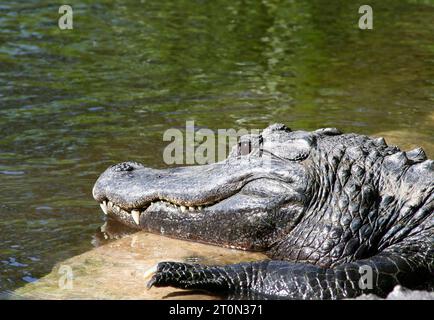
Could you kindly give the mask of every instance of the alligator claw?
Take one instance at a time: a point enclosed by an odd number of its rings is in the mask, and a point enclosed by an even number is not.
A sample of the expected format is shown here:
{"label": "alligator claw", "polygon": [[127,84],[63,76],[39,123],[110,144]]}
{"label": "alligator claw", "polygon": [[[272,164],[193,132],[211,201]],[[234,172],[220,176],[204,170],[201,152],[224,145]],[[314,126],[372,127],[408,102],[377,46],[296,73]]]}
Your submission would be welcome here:
{"label": "alligator claw", "polygon": [[183,288],[186,288],[190,285],[188,284],[193,282],[194,272],[195,267],[196,266],[177,262],[161,262],[155,267],[147,271],[147,274],[153,274],[151,278],[147,284],[148,289],[154,286],[156,287],[171,286]]}
{"label": "alligator claw", "polygon": [[197,264],[191,264],[176,262],[161,262],[156,267],[155,271],[147,284],[147,288],[171,286],[176,288],[187,289],[194,289],[217,292],[227,291],[228,287],[227,276],[224,271],[224,267],[204,266]]}
{"label": "alligator claw", "polygon": [[148,290],[152,288],[156,282],[157,281],[153,276],[150,281],[149,280],[146,286]]}

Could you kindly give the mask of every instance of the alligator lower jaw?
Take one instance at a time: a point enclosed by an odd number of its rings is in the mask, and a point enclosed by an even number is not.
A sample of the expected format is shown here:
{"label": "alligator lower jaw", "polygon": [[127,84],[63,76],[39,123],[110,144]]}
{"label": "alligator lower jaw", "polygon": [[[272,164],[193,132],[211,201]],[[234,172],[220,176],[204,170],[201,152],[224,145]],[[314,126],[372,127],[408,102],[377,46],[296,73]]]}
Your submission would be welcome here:
{"label": "alligator lower jaw", "polygon": [[150,203],[146,206],[139,208],[128,210],[124,209],[119,206],[108,200],[106,200],[102,202],[101,201],[100,206],[103,212],[107,215],[111,213],[115,215],[119,215],[130,216],[137,226],[140,224],[140,216],[146,212],[151,206],[164,206],[165,209],[173,211],[175,213],[179,213],[198,214],[202,213],[204,208],[214,205],[213,204],[197,206],[190,206],[178,205],[178,204],[163,200],[157,200]]}

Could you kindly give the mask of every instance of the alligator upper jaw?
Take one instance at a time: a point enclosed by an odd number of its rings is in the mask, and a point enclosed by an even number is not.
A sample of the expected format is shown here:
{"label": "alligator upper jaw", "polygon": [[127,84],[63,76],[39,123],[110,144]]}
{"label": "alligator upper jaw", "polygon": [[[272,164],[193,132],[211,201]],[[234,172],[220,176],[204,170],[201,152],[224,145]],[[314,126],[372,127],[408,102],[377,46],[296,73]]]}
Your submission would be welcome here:
{"label": "alligator upper jaw", "polygon": [[[289,220],[282,219],[280,214],[278,219],[270,216],[279,213],[279,209],[297,201],[300,203],[299,197],[303,192],[295,188],[304,169],[299,164],[293,164],[289,167],[278,160],[270,166],[261,166],[262,162],[254,159],[247,159],[200,166],[171,168],[163,170],[150,169],[136,163],[123,163],[109,168],[98,178],[93,190],[93,196],[100,204],[103,211],[111,217],[130,227],[177,238],[249,250],[266,250],[273,241],[271,234],[285,227]],[[289,218],[302,210],[302,205],[285,208]],[[281,228],[275,225],[283,224]]]}
{"label": "alligator upper jaw", "polygon": [[248,171],[238,173],[234,167],[215,164],[206,166],[172,168],[164,170],[158,170],[144,167],[136,163],[128,162],[109,167],[98,179],[93,188],[93,197],[99,202],[110,201],[126,211],[145,208],[153,202],[165,201],[174,204],[187,207],[208,205],[230,196],[239,190],[243,184],[249,181],[250,175]]}
{"label": "alligator upper jaw", "polygon": [[175,168],[160,170],[146,168],[138,163],[128,162],[110,167],[99,177],[93,189],[93,196],[100,204],[102,210],[107,214],[114,217],[124,223],[136,226],[140,224],[141,216],[155,211],[170,214],[174,217],[178,214],[183,216],[203,213],[207,208],[211,207],[222,200],[230,197],[238,192],[244,184],[250,181],[250,173],[240,173],[235,171],[231,174],[224,169],[229,168],[218,164],[206,166]]}
{"label": "alligator upper jaw", "polygon": [[259,159],[245,159],[234,161],[230,163],[226,162],[200,166],[171,168],[163,170],[147,168],[140,164],[132,162],[122,163],[108,168],[97,180],[93,189],[93,196],[101,205],[103,210],[109,213],[129,213],[133,214],[137,211],[142,212],[146,211],[148,207],[157,205],[169,207],[178,207],[179,211],[201,212],[201,207],[208,207],[236,194],[247,184],[259,179],[265,178],[285,181],[291,178],[288,168],[278,163],[274,164],[273,169],[264,165]]}

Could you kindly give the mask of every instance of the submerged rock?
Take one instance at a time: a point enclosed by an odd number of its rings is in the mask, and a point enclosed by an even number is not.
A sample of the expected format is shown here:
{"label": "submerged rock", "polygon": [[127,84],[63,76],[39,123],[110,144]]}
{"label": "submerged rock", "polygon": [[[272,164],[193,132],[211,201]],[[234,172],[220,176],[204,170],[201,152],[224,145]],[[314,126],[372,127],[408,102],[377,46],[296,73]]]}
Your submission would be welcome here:
{"label": "submerged rock", "polygon": [[212,299],[213,297],[202,293],[187,291],[171,288],[153,288],[149,290],[146,287],[145,273],[162,260],[167,261],[194,262],[206,264],[223,264],[266,259],[264,254],[248,252],[177,240],[143,232],[138,232],[103,245],[92,250],[59,263],[53,268],[51,273],[35,282],[26,285],[9,294],[8,298],[15,299]]}

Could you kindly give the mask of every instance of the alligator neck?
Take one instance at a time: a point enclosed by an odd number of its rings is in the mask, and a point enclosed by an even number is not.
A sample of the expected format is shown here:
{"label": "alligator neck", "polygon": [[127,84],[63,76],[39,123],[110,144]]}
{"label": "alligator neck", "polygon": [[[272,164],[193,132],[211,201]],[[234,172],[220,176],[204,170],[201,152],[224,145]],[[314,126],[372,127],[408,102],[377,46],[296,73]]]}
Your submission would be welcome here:
{"label": "alligator neck", "polygon": [[[310,161],[305,164],[313,167],[311,171],[315,175],[309,180],[313,182],[308,189],[310,201],[307,205],[303,217],[297,226],[289,233],[285,239],[271,250],[270,256],[291,261],[303,261],[327,267],[343,262],[350,261],[375,254],[376,237],[372,238],[370,243],[368,240],[376,230],[371,227],[371,222],[376,219],[378,212],[379,173],[381,169],[381,158],[375,149],[352,146],[348,148],[338,144],[327,156],[312,154]],[[357,238],[354,233],[361,233]]]}

